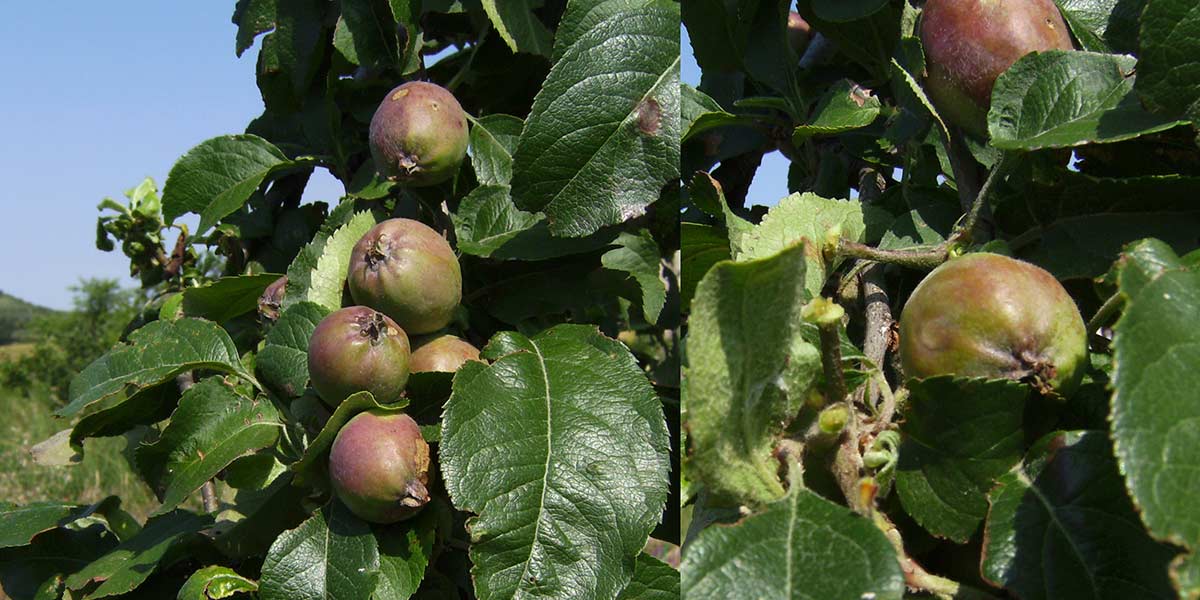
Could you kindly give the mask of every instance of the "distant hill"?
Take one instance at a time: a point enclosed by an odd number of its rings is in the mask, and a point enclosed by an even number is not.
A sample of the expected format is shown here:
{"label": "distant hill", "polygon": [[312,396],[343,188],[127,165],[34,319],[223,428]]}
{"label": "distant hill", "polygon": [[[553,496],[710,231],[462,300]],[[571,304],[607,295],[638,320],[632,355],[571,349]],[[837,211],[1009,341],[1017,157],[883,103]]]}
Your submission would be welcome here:
{"label": "distant hill", "polygon": [[35,305],[0,291],[0,345],[11,343],[24,340],[23,336],[24,330],[29,321],[38,316],[55,312],[53,310]]}

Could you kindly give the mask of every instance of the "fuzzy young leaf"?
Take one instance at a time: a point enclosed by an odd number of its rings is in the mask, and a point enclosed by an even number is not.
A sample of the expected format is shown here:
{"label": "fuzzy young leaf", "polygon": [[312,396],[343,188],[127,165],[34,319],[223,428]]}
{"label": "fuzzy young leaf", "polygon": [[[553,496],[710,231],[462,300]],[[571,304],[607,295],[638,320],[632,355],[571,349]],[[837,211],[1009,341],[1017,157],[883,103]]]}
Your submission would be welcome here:
{"label": "fuzzy young leaf", "polygon": [[254,450],[270,446],[275,442],[282,427],[277,409],[264,398],[253,399],[242,396],[219,377],[210,377],[196,384],[185,393],[160,438],[152,444],[140,446],[135,453],[141,471],[153,485],[162,491],[162,504],[153,514],[158,515],[170,511],[237,458]]}
{"label": "fuzzy young leaf", "polygon": [[642,1],[626,0],[623,9],[594,25],[555,63],[534,103],[514,156],[512,190],[517,206],[524,210],[545,212],[554,235],[578,237],[594,233],[603,226],[621,223],[643,213],[646,207],[658,199],[664,183],[679,176],[679,5],[665,0]]}
{"label": "fuzzy young leaf", "polygon": [[1113,458],[1111,444],[1103,432],[1054,432],[1035,444],[1019,467],[1001,477],[988,496],[991,505],[984,537],[982,575],[1026,600],[1089,600],[1103,598],[1175,598],[1167,573],[1167,565],[1177,552],[1168,545],[1155,542],[1140,525]]}
{"label": "fuzzy young leaf", "polygon": [[370,598],[376,587],[379,574],[380,561],[377,543],[368,525],[353,515],[335,499],[295,529],[283,533],[272,545],[263,564],[260,582],[260,595],[263,600],[354,600]]}
{"label": "fuzzy young leaf", "polygon": [[164,219],[169,223],[185,213],[196,213],[202,218],[195,234],[201,234],[207,231],[220,220],[241,208],[250,197],[273,173],[296,165],[272,144],[257,136],[245,134],[218,137],[206,141],[188,151],[171,169],[163,191],[162,199]]}
{"label": "fuzzy young leaf", "polygon": [[911,382],[910,406],[901,430],[904,436],[897,467],[896,485],[905,509],[920,525],[934,535],[964,544],[971,536],[987,514],[987,493],[996,479],[1020,460],[1023,442],[1022,419],[1029,388],[1007,380],[962,379],[946,376]]}
{"label": "fuzzy young leaf", "polygon": [[529,339],[517,333],[499,333],[482,352],[492,365],[468,361],[455,375],[452,395],[445,407],[440,455],[445,483],[456,508],[478,514],[467,523],[473,539],[471,554],[476,593],[481,600],[518,598],[531,593],[546,596],[592,599],[613,598],[634,575],[634,558],[660,517],[667,495],[669,441],[661,403],[628,350],[620,343],[602,336],[594,327],[561,325]]}
{"label": "fuzzy young leaf", "polygon": [[174,322],[155,321],[132,333],[127,344],[120,345],[90,364],[71,382],[70,393],[71,403],[55,412],[61,416],[68,417],[76,415],[92,404],[120,395],[131,395],[130,388],[136,391],[161,384],[186,371],[204,369],[233,374],[253,382],[254,378],[242,365],[237,349],[227,332],[212,322],[196,319],[181,319]]}
{"label": "fuzzy young leaf", "polygon": [[[777,435],[799,406],[795,399],[808,389],[819,368],[818,352],[799,337],[800,309],[805,303],[805,245],[796,245],[770,258],[741,263],[723,262],[714,266],[699,284],[692,303],[688,349],[690,367],[684,373],[684,391],[687,402],[690,441],[694,450],[689,461],[689,477],[704,483],[712,492],[758,504],[775,500],[785,493],[777,474],[778,461],[772,454]],[[783,376],[790,362],[793,367],[809,371],[799,382],[787,382]],[[778,388],[794,384],[797,389],[783,390]]]}
{"label": "fuzzy young leaf", "polygon": [[788,496],[768,506],[765,512],[750,517],[734,526],[713,526],[703,530],[688,547],[682,562],[682,596],[691,600],[724,600],[730,598],[776,598],[787,600],[806,598],[900,600],[904,594],[904,577],[894,549],[882,532],[868,520],[805,489],[799,481],[794,481]]}
{"label": "fuzzy young leaf", "polygon": [[1194,493],[1199,490],[1196,472],[1200,465],[1200,403],[1196,403],[1196,390],[1200,388],[1200,376],[1194,366],[1200,363],[1200,330],[1195,325],[1195,316],[1200,307],[1200,267],[1182,262],[1169,247],[1155,239],[1131,246],[1122,257],[1118,278],[1120,290],[1127,301],[1124,313],[1115,326],[1113,388],[1111,423],[1118,461],[1130,493],[1144,523],[1154,537],[1188,548],[1191,552],[1174,567],[1178,578],[1189,585],[1183,595],[1200,594],[1200,524],[1195,518]]}

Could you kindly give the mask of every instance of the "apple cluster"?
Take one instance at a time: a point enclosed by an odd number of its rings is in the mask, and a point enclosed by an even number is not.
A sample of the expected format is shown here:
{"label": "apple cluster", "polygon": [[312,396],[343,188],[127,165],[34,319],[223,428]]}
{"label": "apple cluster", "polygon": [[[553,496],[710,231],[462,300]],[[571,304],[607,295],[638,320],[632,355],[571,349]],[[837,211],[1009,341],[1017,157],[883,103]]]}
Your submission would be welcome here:
{"label": "apple cluster", "polygon": [[[417,220],[394,218],[375,225],[352,248],[346,280],[354,305],[339,309],[322,319],[309,338],[307,363],[311,385],[324,403],[335,408],[351,395],[366,391],[383,406],[403,398],[411,372],[454,372],[468,360],[479,360],[479,350],[467,341],[442,331],[450,324],[461,301],[462,279],[458,258],[444,236]],[[371,522],[390,523],[410,517],[430,501],[427,485],[431,451],[416,422],[404,412],[375,409],[354,415],[339,431],[330,451],[329,472],[334,493],[356,515]],[[377,170],[382,177],[410,186],[431,186],[453,177],[465,156],[468,136],[466,115],[452,94],[440,86],[425,82],[409,82],[392,89],[376,111],[370,127],[370,146]],[[267,320],[277,320],[286,286],[286,277],[269,286],[260,300],[260,313]]]}

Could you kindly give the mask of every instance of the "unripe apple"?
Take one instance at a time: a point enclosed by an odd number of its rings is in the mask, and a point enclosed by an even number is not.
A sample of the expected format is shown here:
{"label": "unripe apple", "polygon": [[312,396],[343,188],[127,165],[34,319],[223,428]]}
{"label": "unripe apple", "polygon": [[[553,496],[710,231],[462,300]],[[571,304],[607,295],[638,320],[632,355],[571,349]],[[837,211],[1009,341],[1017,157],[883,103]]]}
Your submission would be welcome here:
{"label": "unripe apple", "polygon": [[370,391],[378,403],[389,403],[398,400],[402,395],[409,376],[410,347],[406,332],[389,317],[368,307],[354,306],[336,311],[327,316],[318,324],[309,340],[307,363],[312,386],[326,403],[335,407],[352,394],[362,391]]}
{"label": "unripe apple", "polygon": [[921,378],[947,374],[1011,379],[1028,382],[1047,394],[1069,395],[1078,385],[1087,365],[1087,328],[1072,298],[1051,274],[1032,264],[996,254],[978,253],[955,258],[935,269],[917,286],[904,307],[900,321],[900,357],[906,376]]}
{"label": "unripe apple", "polygon": [[447,334],[425,339],[415,343],[412,352],[410,367],[412,373],[425,372],[455,372],[466,362],[472,360],[479,361],[479,350],[469,343],[455,336]]}
{"label": "unripe apple", "polygon": [[430,450],[414,420],[404,413],[372,410],[355,415],[339,431],[331,448],[329,462],[331,483],[335,494],[358,517],[374,523],[393,523],[413,516],[431,499],[427,490]]}
{"label": "unripe apple", "polygon": [[369,146],[377,169],[383,177],[412,186],[425,186],[437,184],[452,177],[465,157],[468,144],[468,129],[466,115],[456,98],[445,88],[429,82],[414,81],[403,84],[391,90],[375,112],[369,128]]}
{"label": "unripe apple", "polygon": [[457,257],[447,241],[435,231],[419,221],[397,218],[379,223],[357,242],[351,253],[348,280],[350,291],[356,303],[371,307],[388,315],[408,333],[415,335],[435,332],[449,324],[461,299],[461,272]]}
{"label": "unripe apple", "polygon": [[1070,50],[1074,48],[1068,28],[1053,0],[927,0],[921,18],[920,33],[927,64],[926,91],[943,118],[977,135],[987,136],[986,116],[990,106],[992,90],[997,77],[1027,53],[1055,49]]}

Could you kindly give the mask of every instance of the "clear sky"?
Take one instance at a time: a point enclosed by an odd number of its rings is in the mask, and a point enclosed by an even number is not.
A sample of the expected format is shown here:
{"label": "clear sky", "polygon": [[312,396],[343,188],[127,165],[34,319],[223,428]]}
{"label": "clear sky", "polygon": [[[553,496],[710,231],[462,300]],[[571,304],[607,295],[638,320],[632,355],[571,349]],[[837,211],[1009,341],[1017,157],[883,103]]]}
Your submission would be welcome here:
{"label": "clear sky", "polygon": [[[788,195],[787,184],[787,174],[790,163],[776,150],[766,155],[752,182],[748,195],[748,205],[773,206]],[[693,55],[689,37],[685,28],[681,27],[682,45],[682,59],[681,77],[683,82],[695,86],[699,85],[700,71]],[[692,174],[683,174],[686,179]]]}
{"label": "clear sky", "polygon": [[[191,147],[213,136],[240,132],[263,109],[254,78],[257,45],[239,59],[234,55],[233,1],[177,2],[130,0],[118,3],[72,3],[68,8],[48,3],[8,3],[0,28],[0,70],[6,81],[0,97],[0,205],[0,290],[54,309],[70,307],[69,287],[83,277],[112,277],[134,287],[124,255],[102,252],[93,247],[97,204],[106,196],[123,200],[122,192],[151,175],[161,188],[174,161]],[[754,203],[773,204],[786,194],[786,163],[776,152],[766,159],[749,193]],[[333,200],[340,195],[341,185],[318,169],[305,196],[309,199]],[[683,80],[696,85],[700,77],[686,35],[683,31]]]}
{"label": "clear sky", "polygon": [[[71,297],[67,289],[82,277],[114,277],[129,287],[136,285],[123,254],[101,252],[94,247],[96,205],[105,195],[123,200],[122,192],[151,175],[161,188],[175,159],[205,138],[240,132],[263,109],[254,76],[257,45],[238,59],[234,52],[233,1],[175,2],[128,0],[121,2],[5,3],[5,18],[0,21],[0,72],[5,76],[0,101],[0,235],[0,290],[48,307],[69,308]],[[328,176],[314,176],[308,195],[311,199],[336,199],[341,185]]]}

